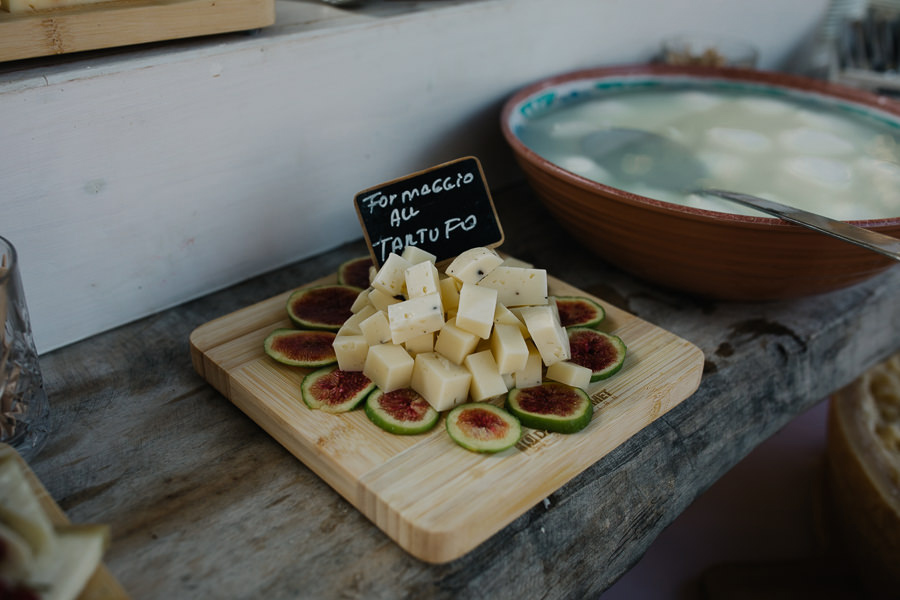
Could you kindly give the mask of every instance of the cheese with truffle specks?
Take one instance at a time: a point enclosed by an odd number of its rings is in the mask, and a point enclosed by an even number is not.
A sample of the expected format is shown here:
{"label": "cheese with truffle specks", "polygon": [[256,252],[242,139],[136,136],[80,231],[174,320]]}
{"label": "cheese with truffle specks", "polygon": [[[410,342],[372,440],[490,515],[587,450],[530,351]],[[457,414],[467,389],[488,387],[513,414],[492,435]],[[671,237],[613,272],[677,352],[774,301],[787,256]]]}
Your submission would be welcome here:
{"label": "cheese with truffle specks", "polygon": [[507,266],[498,266],[482,279],[477,285],[498,290],[498,302],[508,307],[531,305],[539,305],[548,304],[548,291],[547,274],[545,269],[538,269]]}
{"label": "cheese with truffle specks", "polygon": [[405,279],[408,298],[413,298],[440,293],[440,281],[438,271],[434,264],[428,261],[424,261],[412,266],[406,272]]}
{"label": "cheese with truffle specks", "polygon": [[439,292],[411,299],[388,306],[388,313],[392,342],[396,344],[401,344],[415,337],[440,330],[444,323],[444,313]]}
{"label": "cheese with truffle specks", "polygon": [[455,258],[446,269],[446,274],[464,283],[477,283],[502,263],[503,259],[493,250],[489,248],[478,247],[467,250]]}
{"label": "cheese with truffle specks", "polygon": [[365,337],[361,335],[345,335],[336,337],[333,343],[338,365],[341,370],[348,371],[361,371],[364,369],[366,357],[370,346]]}
{"label": "cheese with truffle specks", "polygon": [[495,359],[500,373],[504,374],[513,373],[525,368],[528,356],[528,348],[519,328],[515,325],[496,323],[491,336],[490,344],[491,351]]}
{"label": "cheese with truffle specks", "polygon": [[514,377],[515,387],[521,389],[542,384],[543,376],[543,360],[533,343],[530,339],[525,341],[529,354],[524,368],[514,373]]}
{"label": "cheese with truffle specks", "polygon": [[552,380],[585,390],[588,388],[592,374],[591,369],[568,361],[559,361],[547,368],[546,374],[546,378]]}

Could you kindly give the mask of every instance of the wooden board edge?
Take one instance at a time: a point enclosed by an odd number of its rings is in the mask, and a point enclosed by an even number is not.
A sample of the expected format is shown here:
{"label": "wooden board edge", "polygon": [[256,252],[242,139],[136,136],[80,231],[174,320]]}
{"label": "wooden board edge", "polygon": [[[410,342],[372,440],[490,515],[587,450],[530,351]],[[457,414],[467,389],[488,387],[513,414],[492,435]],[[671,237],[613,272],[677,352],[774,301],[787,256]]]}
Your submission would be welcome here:
{"label": "wooden board edge", "polygon": [[[65,513],[54,500],[46,488],[24,459],[9,445],[0,442],[0,455],[10,454],[14,456],[22,468],[28,482],[39,501],[44,511],[52,523],[57,526],[65,526],[71,523]],[[114,600],[128,600],[129,596],[122,586],[109,570],[107,566],[101,562],[94,574],[89,580],[77,600],[93,600],[97,599]]]}
{"label": "wooden board edge", "polygon": [[0,11],[0,62],[200,36],[255,29],[272,25],[275,21],[275,0],[173,0],[160,2],[152,0],[115,0],[62,9],[57,9],[25,14],[16,14]]}

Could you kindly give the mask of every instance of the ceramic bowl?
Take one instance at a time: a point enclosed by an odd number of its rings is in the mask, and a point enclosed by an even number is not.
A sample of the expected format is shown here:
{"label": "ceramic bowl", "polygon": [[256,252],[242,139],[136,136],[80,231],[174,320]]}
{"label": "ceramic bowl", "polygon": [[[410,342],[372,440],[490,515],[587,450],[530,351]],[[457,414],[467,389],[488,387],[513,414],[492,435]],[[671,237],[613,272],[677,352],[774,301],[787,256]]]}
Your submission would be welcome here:
{"label": "ceramic bowl", "polygon": [[[517,137],[521,127],[529,119],[589,94],[600,94],[627,85],[664,85],[721,86],[760,88],[776,95],[785,94],[840,104],[852,112],[870,113],[900,128],[900,103],[860,90],[786,74],[743,69],[641,65],[584,70],[552,77],[518,91],[503,105],[501,129],[528,182],[546,207],[577,241],[603,259],[642,278],[668,288],[710,298],[749,301],[787,299],[832,291],[859,283],[897,263],[880,255],[773,218],[703,209],[654,199],[584,178],[536,154]],[[900,215],[850,222],[900,238]]]}

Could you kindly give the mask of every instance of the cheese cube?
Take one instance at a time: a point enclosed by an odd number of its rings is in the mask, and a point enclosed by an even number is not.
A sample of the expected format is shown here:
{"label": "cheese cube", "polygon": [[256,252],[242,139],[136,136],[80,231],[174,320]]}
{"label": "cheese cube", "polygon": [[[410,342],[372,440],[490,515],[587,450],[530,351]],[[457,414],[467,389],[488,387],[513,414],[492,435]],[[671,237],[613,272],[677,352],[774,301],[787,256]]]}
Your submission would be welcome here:
{"label": "cheese cube", "polygon": [[527,340],[526,344],[529,354],[524,368],[514,373],[515,387],[520,389],[540,385],[543,380],[543,365],[542,358],[531,340]]}
{"label": "cheese cube", "polygon": [[359,324],[360,331],[370,346],[391,342],[392,338],[391,328],[387,315],[384,311],[377,311]]}
{"label": "cheese cube", "polygon": [[434,351],[434,333],[428,333],[409,339],[403,344],[406,350],[413,355]]}
{"label": "cheese cube", "polygon": [[464,283],[477,283],[504,261],[494,250],[489,248],[477,247],[465,251],[455,258],[446,269],[446,274]]}
{"label": "cheese cube", "polygon": [[369,348],[364,364],[363,373],[373,381],[382,391],[386,392],[409,387],[411,380],[414,364],[414,360],[403,347],[392,344],[381,344]]}
{"label": "cheese cube", "polygon": [[540,354],[544,364],[548,367],[556,362],[570,358],[570,350],[568,338],[565,330],[560,324],[558,312],[554,303],[553,305],[533,306],[523,307],[520,312],[534,344]]}
{"label": "cheese cube", "polygon": [[473,351],[478,343],[480,338],[476,335],[470,332],[457,327],[455,318],[447,321],[439,332],[435,343],[434,350],[450,360],[457,364],[462,364],[465,357]]}
{"label": "cheese cube", "polygon": [[351,312],[356,313],[360,311],[363,307],[370,304],[369,296],[370,288],[365,290],[361,291],[351,306]]}
{"label": "cheese cube", "polygon": [[530,335],[522,320],[510,309],[498,301],[494,317],[494,323],[514,325],[518,328],[522,334],[523,338],[528,339]]}
{"label": "cheese cube", "polygon": [[372,288],[368,296],[370,305],[374,307],[377,310],[386,310],[391,304],[395,304],[401,301],[400,299],[389,295],[376,288]]}
{"label": "cheese cube", "polygon": [[481,287],[471,283],[464,283],[460,290],[459,304],[456,315],[456,325],[460,328],[475,334],[484,340],[489,337],[493,324],[493,320],[497,302],[497,291],[487,287]]}
{"label": "cheese cube", "polygon": [[538,269],[504,266],[498,266],[481,280],[478,285],[498,290],[498,302],[508,307],[517,306],[548,304],[548,293],[547,274],[545,269]]}
{"label": "cheese cube", "polygon": [[333,343],[339,369],[346,371],[363,371],[369,348],[369,345],[364,335],[346,335],[336,337]]}
{"label": "cheese cube", "polygon": [[474,401],[482,401],[506,393],[508,389],[501,375],[491,352],[489,350],[470,354],[465,358],[464,365],[472,376],[469,394]]}
{"label": "cheese cube", "polygon": [[589,387],[592,370],[586,367],[567,361],[559,361],[547,368],[546,374],[546,378],[585,390]]}
{"label": "cheese cube", "polygon": [[443,411],[465,402],[468,398],[469,388],[472,377],[467,369],[454,363],[436,352],[418,354],[415,359],[415,365],[410,386],[425,398],[428,403],[436,410]]}
{"label": "cheese cube", "polygon": [[439,292],[428,295],[414,298],[388,306],[388,313],[393,344],[400,344],[415,337],[440,330],[444,323],[444,315]]}
{"label": "cheese cube", "polygon": [[400,256],[394,253],[390,253],[382,266],[378,271],[372,281],[372,286],[389,296],[403,295],[405,291],[405,271],[412,265],[406,260]]}
{"label": "cheese cube", "polygon": [[445,311],[455,311],[458,306],[459,300],[459,288],[457,280],[451,277],[447,277],[440,280],[439,284],[442,301]]}
{"label": "cheese cube", "polygon": [[436,263],[436,259],[435,255],[415,246],[406,246],[402,252],[401,257],[408,261],[411,265],[415,265],[424,262]]}
{"label": "cheese cube", "polygon": [[519,328],[515,325],[500,323],[495,323],[491,337],[491,351],[501,374],[513,373],[524,368],[528,357],[528,348]]}
{"label": "cheese cube", "polygon": [[354,313],[346,320],[337,333],[338,336],[345,335],[358,335],[363,333],[359,327],[361,322],[375,313],[376,309],[372,305],[367,305],[356,313]]}
{"label": "cheese cube", "polygon": [[439,274],[437,269],[433,263],[426,261],[412,266],[406,272],[405,279],[408,298],[413,298],[440,293]]}

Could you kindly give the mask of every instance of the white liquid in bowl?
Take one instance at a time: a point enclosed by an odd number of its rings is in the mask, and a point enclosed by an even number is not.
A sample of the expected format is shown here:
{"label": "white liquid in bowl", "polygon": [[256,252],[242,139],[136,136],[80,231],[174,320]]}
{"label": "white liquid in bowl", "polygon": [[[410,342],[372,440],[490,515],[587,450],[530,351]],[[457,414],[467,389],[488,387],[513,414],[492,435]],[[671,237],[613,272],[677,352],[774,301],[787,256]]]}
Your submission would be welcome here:
{"label": "white liquid in bowl", "polygon": [[[598,130],[614,127],[635,128],[664,135],[685,145],[704,165],[707,175],[698,186],[721,188],[760,196],[842,220],[874,219],[900,216],[900,119],[889,121],[837,103],[815,102],[778,93],[740,89],[625,89],[621,91],[607,91],[553,108],[522,121],[514,130],[523,143],[542,157],[582,177],[651,198],[715,211],[760,216],[758,212],[726,201],[649,187],[644,182],[621,182],[580,149],[583,138]],[[640,166],[640,157],[630,156],[629,160]]]}

